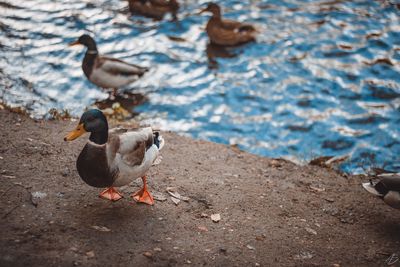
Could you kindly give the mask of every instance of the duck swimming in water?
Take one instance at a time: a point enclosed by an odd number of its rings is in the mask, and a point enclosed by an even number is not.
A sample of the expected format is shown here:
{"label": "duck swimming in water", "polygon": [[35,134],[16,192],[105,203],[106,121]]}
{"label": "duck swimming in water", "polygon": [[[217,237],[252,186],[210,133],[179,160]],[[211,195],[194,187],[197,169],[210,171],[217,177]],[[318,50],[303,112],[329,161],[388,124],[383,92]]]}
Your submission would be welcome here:
{"label": "duck swimming in water", "polygon": [[209,3],[206,8],[199,13],[211,12],[212,16],[208,22],[206,27],[206,31],[209,37],[210,43],[223,46],[233,46],[243,44],[248,42],[255,41],[257,31],[252,25],[239,22],[231,20],[222,19],[221,10],[220,6],[214,3]]}
{"label": "duck swimming in water", "polygon": [[86,53],[82,63],[83,72],[90,81],[100,87],[105,88],[111,88],[115,90],[121,87],[129,84],[137,80],[147,72],[149,68],[142,67],[132,64],[127,63],[121,60],[109,57],[99,55],[96,43],[92,37],[86,34],[82,35],[78,40],[69,44],[69,46],[79,45],[83,45],[87,47]]}
{"label": "duck swimming in water", "polygon": [[138,202],[142,202],[151,205],[155,204],[153,198],[147,189],[146,177],[146,173],[152,165],[164,144],[164,140],[158,132],[154,132],[151,127],[133,129],[117,128],[109,130],[107,120],[103,113],[100,110],[92,109],[85,112],[81,117],[77,127],[64,138],[65,141],[72,141],[87,132],[90,133],[89,140],[78,157],[76,164],[79,175],[90,186],[102,188],[107,188],[100,195],[100,197],[114,201],[121,199],[122,195],[114,188],[128,184],[141,176],[143,183],[143,188],[132,195],[133,199]]}
{"label": "duck swimming in water", "polygon": [[152,18],[158,20],[162,20],[166,13],[171,13],[173,20],[177,20],[177,14],[179,7],[179,3],[175,0],[128,0],[130,12]]}

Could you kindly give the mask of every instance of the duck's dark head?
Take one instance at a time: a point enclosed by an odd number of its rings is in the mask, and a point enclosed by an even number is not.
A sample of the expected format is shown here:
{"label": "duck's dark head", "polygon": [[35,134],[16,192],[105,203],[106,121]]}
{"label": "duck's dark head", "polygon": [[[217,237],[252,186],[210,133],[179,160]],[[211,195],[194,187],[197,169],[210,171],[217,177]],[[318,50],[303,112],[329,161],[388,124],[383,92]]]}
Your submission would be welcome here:
{"label": "duck's dark head", "polygon": [[83,34],[75,41],[69,44],[69,46],[79,45],[83,45],[87,47],[89,49],[87,50],[97,51],[97,48],[96,43],[92,37],[87,34]]}
{"label": "duck's dark head", "polygon": [[201,13],[207,12],[211,12],[212,13],[214,17],[220,17],[221,15],[221,11],[220,6],[214,3],[208,3],[207,7],[200,12]]}
{"label": "duck's dark head", "polygon": [[89,139],[93,142],[97,144],[105,144],[108,139],[108,126],[107,119],[101,111],[97,109],[92,109],[85,112],[81,117],[77,127],[67,135],[64,139],[64,141],[70,141],[74,140],[85,133],[90,132],[91,134]]}

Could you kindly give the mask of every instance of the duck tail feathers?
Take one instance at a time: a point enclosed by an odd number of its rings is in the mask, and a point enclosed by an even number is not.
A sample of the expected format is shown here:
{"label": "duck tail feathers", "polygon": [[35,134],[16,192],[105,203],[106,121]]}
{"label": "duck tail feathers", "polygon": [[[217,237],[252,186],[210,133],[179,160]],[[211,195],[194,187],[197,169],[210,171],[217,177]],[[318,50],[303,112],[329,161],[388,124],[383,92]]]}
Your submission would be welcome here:
{"label": "duck tail feathers", "polygon": [[161,150],[163,147],[165,143],[165,142],[162,136],[161,136],[159,132],[155,132],[153,133],[154,139],[154,143],[158,148],[158,150]]}

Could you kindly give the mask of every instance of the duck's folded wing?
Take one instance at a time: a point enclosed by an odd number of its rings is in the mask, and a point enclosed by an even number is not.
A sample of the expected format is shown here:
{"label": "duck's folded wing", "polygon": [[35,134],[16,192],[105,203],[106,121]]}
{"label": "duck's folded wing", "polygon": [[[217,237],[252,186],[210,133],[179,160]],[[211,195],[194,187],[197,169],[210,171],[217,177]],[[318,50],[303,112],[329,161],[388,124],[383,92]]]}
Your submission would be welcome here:
{"label": "duck's folded wing", "polygon": [[236,31],[234,32],[250,31],[248,32],[256,31],[256,30],[253,25],[242,23],[237,21],[229,20],[223,20],[221,25],[223,29],[227,30]]}
{"label": "duck's folded wing", "polygon": [[153,133],[152,128],[148,127],[125,132],[119,136],[120,143],[119,148],[117,153],[121,154],[121,157],[125,163],[131,166],[140,165],[143,161],[147,149],[153,145],[154,141]]}
{"label": "duck's folded wing", "polygon": [[162,7],[166,7],[170,6],[170,2],[165,0],[150,0],[150,3],[153,5]]}
{"label": "duck's folded wing", "polygon": [[148,72],[148,68],[138,66],[133,64],[127,63],[121,60],[113,58],[103,56],[101,57],[100,57],[97,63],[97,67],[101,68],[104,71],[114,75],[138,75],[139,77],[143,75],[147,70]]}

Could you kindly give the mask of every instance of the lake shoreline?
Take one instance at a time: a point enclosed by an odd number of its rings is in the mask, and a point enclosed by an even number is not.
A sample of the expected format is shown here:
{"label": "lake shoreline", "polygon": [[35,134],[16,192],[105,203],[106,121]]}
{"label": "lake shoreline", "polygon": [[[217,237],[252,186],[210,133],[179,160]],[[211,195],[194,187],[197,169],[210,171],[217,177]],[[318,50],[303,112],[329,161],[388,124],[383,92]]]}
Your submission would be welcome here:
{"label": "lake shoreline", "polygon": [[[343,175],[331,169],[308,165],[300,166],[284,160],[260,157],[229,146],[180,136],[174,133],[162,132],[167,144],[162,151],[163,161],[149,171],[149,189],[159,200],[151,207],[134,203],[128,196],[141,186],[140,180],[120,189],[125,197],[114,204],[98,198],[99,189],[89,187],[78,177],[74,161],[88,138],[84,137],[66,144],[62,137],[77,124],[69,120],[32,120],[28,116],[3,109],[0,113],[1,134],[0,157],[0,199],[2,228],[0,266],[98,266],[105,263],[117,266],[141,265],[150,266],[181,266],[185,265],[226,266],[381,266],[394,253],[399,253],[400,236],[399,213],[364,191],[360,183],[369,179],[365,176]],[[171,187],[183,197],[176,206],[167,191]],[[214,222],[210,217],[218,213],[221,219]]]}

